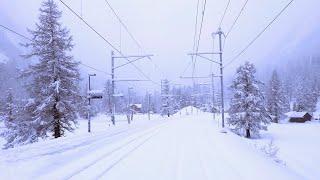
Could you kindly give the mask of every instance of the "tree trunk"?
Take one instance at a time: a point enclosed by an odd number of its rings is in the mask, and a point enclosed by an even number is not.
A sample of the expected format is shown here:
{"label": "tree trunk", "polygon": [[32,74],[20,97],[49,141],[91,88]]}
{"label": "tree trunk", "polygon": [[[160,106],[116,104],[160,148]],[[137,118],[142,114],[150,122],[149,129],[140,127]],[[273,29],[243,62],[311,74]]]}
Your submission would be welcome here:
{"label": "tree trunk", "polygon": [[54,118],[54,138],[58,138],[61,137],[61,131],[60,120],[60,116],[58,111],[56,107],[56,105],[54,105],[54,116],[53,114]]}
{"label": "tree trunk", "polygon": [[275,116],[274,123],[278,123],[279,121],[277,116],[276,118]]}
{"label": "tree trunk", "polygon": [[250,133],[250,129],[246,129],[246,133],[245,137],[248,138],[250,138],[251,137]]}

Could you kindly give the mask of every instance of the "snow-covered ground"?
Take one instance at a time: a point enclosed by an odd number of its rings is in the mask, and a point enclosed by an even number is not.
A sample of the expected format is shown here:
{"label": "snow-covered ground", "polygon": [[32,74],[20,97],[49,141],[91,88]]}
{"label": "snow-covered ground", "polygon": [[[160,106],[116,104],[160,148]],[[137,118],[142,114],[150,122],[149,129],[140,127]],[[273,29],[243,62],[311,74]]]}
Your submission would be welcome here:
{"label": "snow-covered ground", "polygon": [[[212,121],[212,115],[194,109],[191,114],[191,108],[187,108],[169,118],[153,115],[151,121],[147,120],[147,115],[136,115],[132,124],[128,125],[124,116],[120,117],[120,121],[116,127],[110,126],[106,116],[101,115],[92,120],[92,134],[87,134],[87,121],[81,121],[79,129],[63,138],[48,140],[29,145],[7,150],[0,150],[0,179],[101,179],[116,180],[127,179],[136,180],[179,179],[183,180],[194,179],[282,179],[317,179],[320,175],[317,171],[320,161],[319,154],[320,123],[296,124],[279,124],[271,125],[270,130],[262,135],[261,139],[248,140],[229,132],[225,134],[220,132],[216,121]],[[274,144],[279,148],[278,157],[285,163],[278,163],[260,151],[253,144],[261,145],[273,138]]]}
{"label": "snow-covered ground", "polygon": [[262,133],[262,138],[254,140],[252,141],[261,147],[266,145],[272,140],[274,144],[278,149],[277,157],[290,169],[291,169],[302,176],[306,179],[319,179],[320,175],[319,167],[320,165],[320,128],[320,121],[311,121],[313,122],[301,123],[295,123],[273,124],[269,127],[269,131]]}

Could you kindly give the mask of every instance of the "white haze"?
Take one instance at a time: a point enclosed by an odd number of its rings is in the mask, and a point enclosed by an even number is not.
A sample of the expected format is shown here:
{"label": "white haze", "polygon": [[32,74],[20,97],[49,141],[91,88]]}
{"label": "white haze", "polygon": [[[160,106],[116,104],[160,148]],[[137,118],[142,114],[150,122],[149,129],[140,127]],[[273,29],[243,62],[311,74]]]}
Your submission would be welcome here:
{"label": "white haze", "polygon": [[[112,5],[132,33],[142,46],[144,50],[139,49],[122,27],[121,30],[121,49],[123,53],[128,55],[145,53],[154,54],[153,63],[146,59],[136,63],[146,74],[159,83],[160,79],[167,78],[174,83],[191,83],[190,80],[180,81],[179,75],[190,76],[192,72],[190,68],[183,74],[181,74],[191,59],[187,54],[192,51],[196,6],[196,0],[136,0],[124,1],[108,0]],[[289,60],[294,56],[304,56],[315,55],[316,49],[313,45],[306,50],[304,41],[317,35],[319,31],[320,0],[296,0],[282,15],[253,46],[234,63],[225,70],[228,76],[233,75],[235,68],[246,60],[254,62],[261,71],[268,71],[265,67],[271,69],[281,63]],[[289,1],[285,0],[260,0],[258,1],[249,1],[235,28],[226,41],[224,57],[227,62],[252,40]],[[66,9],[61,3],[56,1],[63,12],[63,24],[70,29],[76,45],[73,52],[76,60],[110,73],[110,47]],[[0,0],[0,22],[28,36],[26,28],[33,28],[36,22],[41,1],[37,0],[28,1],[14,0]],[[120,24],[106,5],[104,0],[83,0],[83,17],[112,43],[120,49]],[[212,51],[212,42],[211,33],[217,30],[220,19],[228,0],[208,0],[199,51]],[[228,30],[245,0],[232,0],[222,27],[224,31]],[[117,71],[118,78],[145,79],[130,65]],[[210,71],[210,63],[198,58],[196,69],[196,75],[207,75]],[[152,83],[131,83],[119,85],[136,87],[143,86],[142,90],[160,88]],[[102,73],[96,72],[98,76],[94,82],[94,87],[101,88],[108,76]],[[74,10],[80,13],[80,0],[65,0]],[[12,42],[20,48],[18,44],[24,40],[12,34],[7,33]],[[82,66],[83,78],[88,73],[95,72]],[[119,60],[118,64],[125,63],[125,60]],[[316,41],[315,45],[320,44]]]}

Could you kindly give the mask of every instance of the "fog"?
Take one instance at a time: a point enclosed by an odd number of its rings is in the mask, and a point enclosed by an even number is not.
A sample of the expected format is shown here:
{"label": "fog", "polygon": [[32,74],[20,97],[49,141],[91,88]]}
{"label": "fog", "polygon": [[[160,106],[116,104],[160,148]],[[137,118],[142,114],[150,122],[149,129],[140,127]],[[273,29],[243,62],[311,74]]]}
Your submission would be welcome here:
{"label": "fog", "polygon": [[[172,83],[181,84],[191,84],[191,80],[181,80],[179,76],[191,76],[192,69],[187,67],[192,59],[186,54],[192,52],[197,0],[154,0],[141,0],[119,1],[113,0],[109,1],[129,30],[142,47],[138,47],[107,6],[104,0],[83,0],[82,9],[80,0],[64,0],[68,5],[78,13],[83,15],[83,18],[125,55],[148,54],[153,54],[152,61],[144,59],[134,63],[141,69],[153,80],[160,83],[161,79],[168,78]],[[227,80],[233,75],[237,66],[245,61],[250,61],[257,65],[258,71],[262,74],[270,72],[271,70],[287,63],[291,60],[300,57],[318,56],[320,40],[317,36],[320,30],[319,23],[320,13],[318,9],[320,2],[316,0],[296,0],[245,53],[225,69]],[[224,62],[228,62],[248,44],[276,15],[289,1],[285,0],[261,0],[259,1],[249,1],[243,13],[225,43],[224,55]],[[111,48],[100,38],[87,27],[59,2],[56,1],[63,13],[62,24],[71,30],[70,31],[73,36],[75,45],[73,52],[75,59],[105,72],[110,72],[110,60]],[[40,0],[25,1],[17,0],[0,0],[0,23],[28,36],[27,28],[33,29],[37,20],[38,12],[41,2]],[[217,31],[221,17],[228,1],[224,0],[208,0],[205,13],[199,52],[209,52],[213,49],[211,33]],[[19,53],[27,51],[18,45],[25,40],[11,33],[1,29],[1,38],[6,45],[0,44],[1,52],[10,56],[12,49],[19,49]],[[222,25],[222,31],[228,31],[245,0],[231,0],[229,7]],[[116,71],[117,79],[146,79],[132,66],[128,65]],[[212,68],[214,73],[218,73],[216,66],[198,57],[195,72],[196,76],[208,75]],[[81,65],[84,79],[89,72],[98,74],[93,83],[96,88],[101,88],[109,75],[94,71]],[[131,83],[120,83],[119,86],[132,86],[141,91],[159,89],[159,86],[150,82]],[[117,60],[116,64],[120,65],[126,62],[125,60]],[[214,47],[216,52],[218,47],[217,40]],[[12,44],[11,48],[8,48],[8,44]]]}

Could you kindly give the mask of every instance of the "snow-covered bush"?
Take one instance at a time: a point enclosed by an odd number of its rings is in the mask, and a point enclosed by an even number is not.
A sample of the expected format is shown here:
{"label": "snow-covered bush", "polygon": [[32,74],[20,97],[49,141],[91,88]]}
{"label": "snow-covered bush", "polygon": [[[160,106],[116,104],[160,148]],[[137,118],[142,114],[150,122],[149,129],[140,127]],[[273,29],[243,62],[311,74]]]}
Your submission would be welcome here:
{"label": "snow-covered bush", "polygon": [[256,144],[254,146],[258,149],[264,154],[268,157],[275,161],[276,162],[280,164],[285,165],[285,162],[279,159],[277,155],[279,151],[279,148],[275,145],[273,140],[270,140],[268,143],[260,145],[260,146]]}

